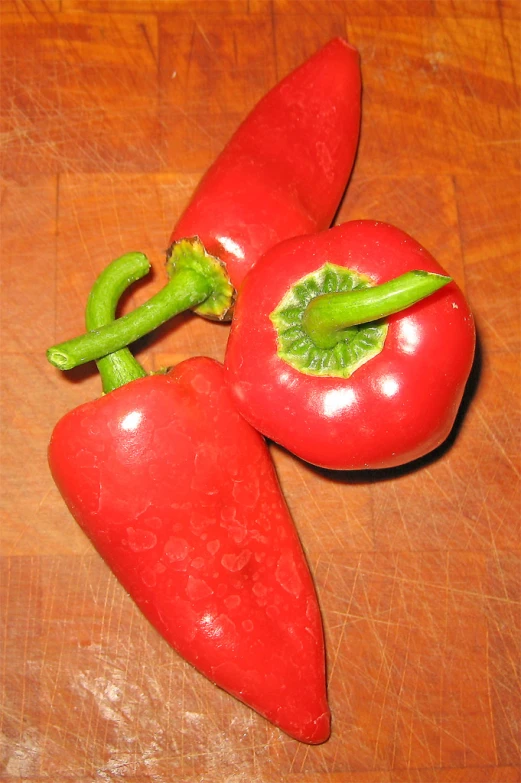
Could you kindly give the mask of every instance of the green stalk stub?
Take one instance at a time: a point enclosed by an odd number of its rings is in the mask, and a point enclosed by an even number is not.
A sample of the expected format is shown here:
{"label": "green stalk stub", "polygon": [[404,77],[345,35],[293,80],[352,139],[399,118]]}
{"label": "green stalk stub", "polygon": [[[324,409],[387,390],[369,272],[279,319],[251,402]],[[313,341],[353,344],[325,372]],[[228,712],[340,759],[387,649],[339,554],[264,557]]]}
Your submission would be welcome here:
{"label": "green stalk stub", "polygon": [[339,342],[349,337],[351,327],[379,320],[409,307],[432,294],[451,281],[449,277],[420,270],[413,270],[382,284],[364,289],[355,290],[345,293],[333,293],[317,296],[307,305],[302,322],[304,329],[316,345],[323,348],[332,348]]}
{"label": "green stalk stub", "polygon": [[196,272],[207,280],[212,291],[205,300],[191,307],[196,313],[209,319],[223,321],[231,319],[235,295],[235,290],[227,275],[225,265],[217,258],[209,254],[197,236],[176,241],[169,248],[167,252],[167,271],[170,278],[183,270],[189,270]]}
{"label": "green stalk stub", "polygon": [[347,378],[358,368],[382,350],[387,332],[387,324],[379,322],[349,327],[341,341],[330,347],[322,347],[316,344],[304,328],[303,319],[308,305],[316,298],[324,295],[358,291],[367,289],[371,284],[370,279],[354,271],[327,262],[318,270],[302,278],[290,288],[270,317],[277,333],[278,354],[282,359],[302,373],[317,376]]}
{"label": "green stalk stub", "polygon": [[346,268],[327,263],[318,270],[304,277],[291,287],[271,316],[278,338],[278,355],[288,363],[305,374],[347,378],[359,367],[375,356],[382,350],[387,332],[387,325],[383,319],[392,314],[403,310],[435,292],[452,280],[448,277],[419,270],[406,273],[386,283],[377,286],[367,277]]}

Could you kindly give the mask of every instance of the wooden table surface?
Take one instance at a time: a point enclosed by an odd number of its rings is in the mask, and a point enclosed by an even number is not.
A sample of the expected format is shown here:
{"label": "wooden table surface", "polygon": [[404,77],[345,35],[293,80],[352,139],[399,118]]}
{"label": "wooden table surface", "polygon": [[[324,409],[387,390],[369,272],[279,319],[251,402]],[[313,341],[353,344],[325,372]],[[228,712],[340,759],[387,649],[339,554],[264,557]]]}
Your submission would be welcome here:
{"label": "wooden table surface", "polygon": [[[1,1],[2,306],[1,603],[1,779],[84,783],[111,780],[229,783],[400,783],[520,781],[520,694],[519,293],[520,208],[519,2],[512,0],[40,0]],[[64,412],[101,393],[93,367],[64,376],[45,362],[45,347],[82,331],[85,299],[96,275],[110,259],[136,248],[149,254],[155,275],[126,302],[127,309],[146,299],[163,284],[163,253],[171,229],[197,182],[247,112],[274,83],[334,35],[345,35],[361,52],[364,88],[362,134],[356,168],[336,221],[367,217],[398,224],[425,245],[465,289],[478,322],[479,350],[458,425],[447,446],[421,464],[381,474],[333,474],[311,468],[274,445],[270,448],[316,581],[325,626],[333,733],[328,743],[314,748],[297,743],[211,684],[178,657],[147,623],[71,518],[53,484],[45,460],[51,428]],[[139,357],[149,370],[199,353],[222,359],[229,328],[186,315],[139,345]]]}

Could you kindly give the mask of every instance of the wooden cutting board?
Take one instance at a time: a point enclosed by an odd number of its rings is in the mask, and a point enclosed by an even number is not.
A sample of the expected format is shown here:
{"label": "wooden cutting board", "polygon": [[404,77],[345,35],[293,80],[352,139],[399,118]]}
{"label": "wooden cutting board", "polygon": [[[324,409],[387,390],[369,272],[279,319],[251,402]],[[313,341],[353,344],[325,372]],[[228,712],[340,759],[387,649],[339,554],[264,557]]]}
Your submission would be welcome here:
{"label": "wooden cutting board", "polygon": [[[92,0],[3,0],[1,7],[2,302],[1,323],[2,444],[1,461],[1,779],[84,783],[117,779],[222,783],[401,783],[519,781],[520,657],[519,324],[519,99],[520,7],[516,0]],[[333,474],[311,468],[274,445],[272,454],[316,581],[325,625],[333,735],[320,747],[301,746],[203,678],[173,652],[143,618],[74,523],[52,483],[46,463],[46,447],[53,424],[65,411],[101,393],[92,367],[63,376],[45,362],[45,347],[83,330],[83,309],[93,279],[110,259],[139,248],[150,256],[156,273],[125,302],[128,310],[149,297],[163,282],[163,253],[172,227],[198,180],[247,112],[274,83],[334,35],[345,35],[360,50],[364,83],[363,124],[357,165],[336,221],[365,217],[392,222],[419,239],[464,288],[477,318],[479,350],[460,418],[447,446],[421,464],[379,474]],[[139,345],[139,358],[149,370],[199,353],[222,359],[229,328],[186,315]]]}

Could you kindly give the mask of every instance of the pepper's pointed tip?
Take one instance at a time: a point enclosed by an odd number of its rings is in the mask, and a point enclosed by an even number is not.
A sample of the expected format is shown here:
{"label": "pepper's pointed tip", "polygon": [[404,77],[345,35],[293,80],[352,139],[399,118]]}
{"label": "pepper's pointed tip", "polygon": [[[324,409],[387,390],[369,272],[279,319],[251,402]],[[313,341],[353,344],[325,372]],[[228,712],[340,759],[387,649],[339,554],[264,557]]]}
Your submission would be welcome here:
{"label": "pepper's pointed tip", "polygon": [[331,732],[331,715],[329,711],[323,713],[318,719],[314,721],[314,730],[307,742],[316,745],[324,743],[329,739]]}
{"label": "pepper's pointed tip", "polygon": [[312,745],[318,745],[324,743],[329,739],[331,732],[331,715],[329,710],[326,706],[326,710],[320,714],[317,718],[311,719],[304,724],[301,720],[297,728],[295,725],[284,725],[282,721],[276,721],[276,725],[293,738],[301,742]]}

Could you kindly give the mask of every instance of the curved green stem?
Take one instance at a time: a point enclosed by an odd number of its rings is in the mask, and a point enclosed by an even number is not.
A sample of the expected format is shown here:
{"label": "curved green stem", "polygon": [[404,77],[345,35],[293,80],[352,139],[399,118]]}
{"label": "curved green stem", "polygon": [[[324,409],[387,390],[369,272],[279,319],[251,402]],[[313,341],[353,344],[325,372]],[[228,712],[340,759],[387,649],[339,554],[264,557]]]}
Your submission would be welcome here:
{"label": "curved green stem", "polygon": [[317,347],[324,348],[332,348],[338,343],[348,338],[356,325],[377,321],[407,308],[432,294],[451,281],[450,277],[418,270],[413,270],[383,284],[353,291],[324,294],[312,298],[305,309],[302,320],[303,329]]}
{"label": "curved green stem", "polygon": [[47,352],[47,357],[51,364],[62,370],[67,370],[115,352],[129,345],[155,329],[172,317],[204,301],[212,291],[212,283],[198,272],[187,268],[174,272],[168,284],[149,300],[135,310],[108,324],[80,336],[51,347]]}
{"label": "curved green stem", "polygon": [[[224,320],[229,318],[233,307],[235,292],[228,278],[224,264],[218,259],[208,254],[200,241],[196,237],[177,241],[169,248],[167,258],[169,281],[166,286],[141,307],[117,320],[107,317],[112,310],[108,303],[100,320],[90,320],[86,334],[51,347],[47,352],[47,358],[55,366],[62,370],[71,369],[92,360],[96,360],[120,350],[152,331],[172,317],[188,309],[192,309],[208,318]],[[114,309],[118,299],[114,293]]]}
{"label": "curved green stem", "polygon": [[[86,328],[90,331],[106,326],[114,321],[118,302],[123,293],[131,284],[144,277],[150,271],[150,264],[146,256],[141,253],[129,253],[113,261],[98,277],[90,293],[87,304],[85,316]],[[122,349],[99,359],[96,364],[101,377],[103,392],[107,393],[135,379],[146,376],[146,373],[127,347]]]}

